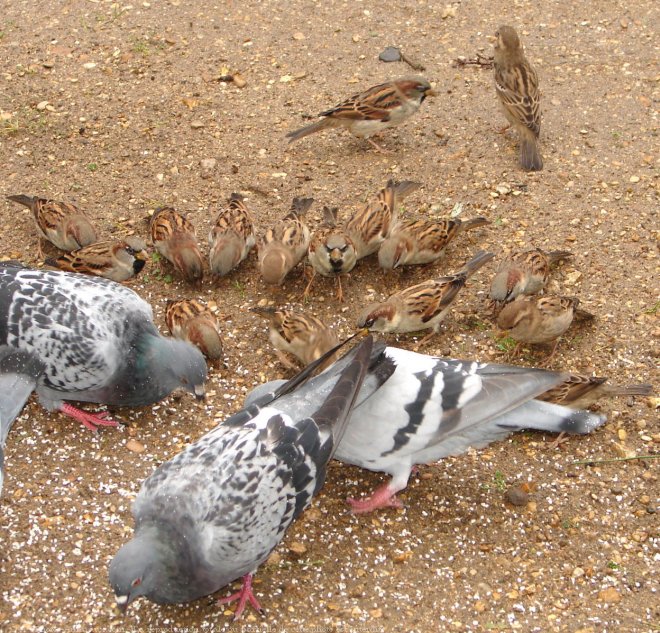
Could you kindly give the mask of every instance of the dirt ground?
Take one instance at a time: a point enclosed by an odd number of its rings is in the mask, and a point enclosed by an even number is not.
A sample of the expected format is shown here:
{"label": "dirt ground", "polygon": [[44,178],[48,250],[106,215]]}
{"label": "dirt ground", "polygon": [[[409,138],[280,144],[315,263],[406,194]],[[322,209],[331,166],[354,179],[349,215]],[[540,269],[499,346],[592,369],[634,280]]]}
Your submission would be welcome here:
{"label": "dirt ground", "polygon": [[[4,195],[23,193],[73,201],[89,213],[103,236],[146,235],[147,213],[165,202],[188,214],[203,244],[219,205],[234,191],[244,192],[261,230],[287,210],[294,195],[314,196],[310,225],[319,225],[322,205],[338,206],[345,218],[390,178],[418,180],[424,186],[405,201],[404,212],[445,218],[459,202],[465,218],[484,214],[493,224],[456,240],[440,263],[384,276],[374,259],[361,261],[344,284],[345,304],[334,302],[332,281],[318,279],[308,303],[301,305],[304,281],[299,267],[279,290],[268,290],[257,276],[255,253],[233,275],[192,288],[155,260],[129,285],[152,304],[161,328],[166,298],[198,297],[215,303],[223,316],[226,366],[212,368],[206,403],[171,398],[154,407],[114,412],[125,426],[92,434],[63,416],[46,414],[32,398],[13,427],[6,450],[7,479],[0,505],[0,620],[4,631],[281,631],[357,633],[453,631],[647,632],[660,627],[657,460],[634,459],[587,465],[583,461],[658,455],[659,430],[654,397],[602,401],[608,423],[591,435],[549,449],[551,437],[529,433],[422,468],[402,495],[406,508],[352,517],[343,499],[368,492],[385,477],[333,462],[325,488],[257,575],[257,594],[268,611],[263,619],[251,612],[238,624],[210,599],[165,608],[140,599],[124,617],[117,612],[107,578],[108,561],[133,532],[130,505],[143,480],[159,465],[240,407],[246,391],[260,381],[288,374],[269,349],[265,322],[247,309],[263,300],[305,308],[349,335],[363,303],[434,275],[457,270],[480,247],[501,255],[515,248],[569,249],[575,257],[555,272],[549,290],[579,296],[584,308],[598,315],[594,325],[571,330],[550,366],[607,376],[616,383],[658,382],[658,62],[659,5],[653,1],[552,3],[473,0],[449,5],[421,0],[392,3],[247,0],[240,2],[151,1],[126,4],[97,0],[52,3],[26,0],[4,3],[0,26],[2,60],[0,142],[2,255],[38,266],[36,233],[28,211],[4,200]],[[440,95],[425,102],[417,115],[381,139],[390,154],[381,154],[345,133],[333,131],[309,137],[288,148],[283,135],[314,114],[371,85],[412,72],[404,63],[380,63],[378,53],[393,44],[421,63]],[[496,102],[491,70],[453,65],[454,58],[492,52],[487,38],[502,21],[518,27],[543,90],[542,172],[528,175],[517,168],[517,141],[496,131],[505,122]],[[475,274],[438,336],[420,351],[486,361],[506,361],[498,334],[483,308],[496,262]],[[534,490],[526,507],[507,505],[503,491],[526,481]],[[540,363],[544,352],[526,353],[510,362]],[[219,79],[236,71],[247,82],[243,88]],[[415,337],[391,337],[392,344],[411,347]],[[146,447],[140,454],[126,447],[130,437]]]}

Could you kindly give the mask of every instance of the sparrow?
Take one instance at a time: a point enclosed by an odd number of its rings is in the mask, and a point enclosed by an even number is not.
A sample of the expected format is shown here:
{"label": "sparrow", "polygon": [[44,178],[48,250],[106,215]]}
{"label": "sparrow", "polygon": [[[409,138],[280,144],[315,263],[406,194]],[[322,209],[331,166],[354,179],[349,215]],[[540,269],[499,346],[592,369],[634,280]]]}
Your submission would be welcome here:
{"label": "sparrow", "polygon": [[514,252],[501,262],[491,283],[490,290],[490,297],[496,307],[502,303],[511,301],[521,295],[530,295],[539,293],[545,286],[549,278],[551,266],[561,260],[572,257],[572,253],[561,250],[546,252],[538,248],[520,252]]}
{"label": "sparrow", "polygon": [[307,365],[318,359],[329,350],[339,344],[335,332],[314,316],[287,309],[278,309],[271,307],[253,307],[252,311],[270,320],[269,331],[269,339],[276,351],[277,356],[285,366],[294,369],[294,365],[285,357],[284,352],[289,353],[296,357],[303,365]]}
{"label": "sparrow", "polygon": [[495,256],[491,252],[479,251],[460,271],[454,274],[423,282],[391,295],[385,302],[373,304],[364,309],[358,319],[357,326],[376,332],[392,332],[405,333],[429,329],[433,331],[418,344],[421,345],[438,331],[441,322],[470,276]]}
{"label": "sparrow", "polygon": [[268,229],[262,238],[259,247],[259,267],[261,275],[267,284],[276,285],[281,285],[288,274],[303,258],[307,252],[310,241],[310,230],[302,218],[313,203],[313,198],[294,198],[290,212],[272,227]]}
{"label": "sparrow", "polygon": [[391,127],[398,125],[417,112],[426,97],[437,95],[427,80],[421,77],[407,77],[377,85],[361,93],[354,95],[333,108],[320,113],[321,120],[288,133],[286,137],[292,142],[321,130],[332,128],[345,128],[357,138],[364,138],[379,151],[384,150],[369,137]]}
{"label": "sparrow", "polygon": [[586,409],[592,405],[601,397],[634,396],[648,396],[652,394],[654,388],[649,384],[638,384],[625,386],[605,384],[608,379],[603,377],[589,376],[571,373],[563,382],[538,396],[537,399],[576,409]]}
{"label": "sparrow", "polygon": [[405,221],[397,221],[392,228],[389,235],[381,245],[378,252],[379,265],[386,270],[391,270],[400,266],[409,265],[426,264],[436,261],[444,255],[447,246],[460,232],[467,231],[490,223],[485,217],[477,217],[470,220],[463,221],[458,218],[435,221],[420,219],[413,219]]}
{"label": "sparrow", "polygon": [[[33,215],[40,238],[48,240],[58,248],[65,251],[76,250],[89,245],[97,241],[97,233],[86,215],[72,204],[53,200],[23,195],[13,195],[7,197],[8,200],[16,202],[29,208]],[[40,241],[38,245],[39,258],[44,257]]]}
{"label": "sparrow", "polygon": [[343,230],[337,227],[337,208],[323,207],[324,225],[312,235],[308,251],[308,259],[312,267],[312,276],[305,290],[304,296],[308,295],[312,283],[317,272],[326,277],[335,277],[338,286],[337,300],[343,302],[343,293],[341,283],[341,275],[350,272],[354,267],[357,261],[356,251],[353,242]]}
{"label": "sparrow", "polygon": [[223,276],[238,266],[246,257],[256,242],[252,218],[242,196],[237,193],[231,193],[228,206],[219,213],[208,237],[210,248],[209,257],[210,269],[212,273]]}
{"label": "sparrow", "polygon": [[396,223],[398,216],[397,206],[403,198],[420,187],[420,183],[410,181],[396,182],[390,179],[386,186],[378,192],[376,196],[366,204],[364,208],[352,216],[345,224],[344,231],[353,242],[358,260],[378,251],[381,245],[389,235],[392,228]]}
{"label": "sparrow", "polygon": [[507,331],[511,337],[519,343],[536,344],[541,344],[554,342],[554,347],[548,359],[554,355],[559,339],[570,327],[576,313],[584,320],[595,318],[592,314],[578,308],[579,301],[576,297],[553,296],[543,296],[541,297],[520,297],[505,306],[497,317],[497,324],[500,329]]}
{"label": "sparrow", "polygon": [[194,345],[210,360],[216,360],[223,357],[223,348],[218,319],[206,305],[199,301],[192,299],[183,299],[181,300],[168,300],[166,306],[166,323],[169,330],[174,337],[188,342]]}
{"label": "sparrow", "polygon": [[171,262],[176,270],[188,281],[194,281],[201,280],[203,273],[203,261],[198,245],[193,225],[182,215],[170,207],[162,207],[154,212],[150,222],[150,234],[155,248],[164,258]]}
{"label": "sparrow", "polygon": [[49,258],[45,260],[46,264],[66,271],[99,276],[118,282],[126,281],[137,275],[144,268],[146,261],[146,255],[143,249],[134,248],[125,241],[101,241],[76,250],[56,258]]}
{"label": "sparrow", "polygon": [[501,26],[495,34],[494,53],[494,67],[495,87],[506,117],[512,126],[517,130],[520,141],[520,163],[524,170],[531,171],[539,171],[544,166],[537,145],[541,125],[540,98],[537,74],[526,58],[516,30],[509,26]]}

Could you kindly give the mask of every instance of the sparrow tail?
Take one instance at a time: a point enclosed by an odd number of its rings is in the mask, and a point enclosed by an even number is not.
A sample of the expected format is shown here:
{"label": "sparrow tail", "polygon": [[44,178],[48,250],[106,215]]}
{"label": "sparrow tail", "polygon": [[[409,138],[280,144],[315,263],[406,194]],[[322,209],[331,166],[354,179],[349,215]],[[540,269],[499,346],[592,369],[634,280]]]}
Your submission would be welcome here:
{"label": "sparrow tail", "polygon": [[528,171],[540,171],[543,167],[543,162],[539,152],[536,139],[530,136],[526,135],[521,138],[521,152],[520,156],[521,166]]}
{"label": "sparrow tail", "polygon": [[320,131],[325,129],[334,127],[334,123],[331,119],[325,118],[311,124],[290,132],[286,134],[286,138],[288,138],[290,143],[306,136]]}

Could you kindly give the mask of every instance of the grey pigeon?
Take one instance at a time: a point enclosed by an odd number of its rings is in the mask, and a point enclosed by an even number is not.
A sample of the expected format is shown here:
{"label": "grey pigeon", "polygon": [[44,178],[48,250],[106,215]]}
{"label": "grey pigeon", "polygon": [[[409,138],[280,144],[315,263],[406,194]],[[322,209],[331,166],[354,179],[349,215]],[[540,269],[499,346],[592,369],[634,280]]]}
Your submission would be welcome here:
{"label": "grey pigeon", "polygon": [[[576,410],[534,399],[565,380],[567,374],[538,369],[455,360],[447,360],[387,346],[384,350],[376,348],[345,433],[334,455],[340,461],[391,475],[391,481],[374,492],[369,498],[348,501],[355,513],[368,512],[382,507],[402,505],[395,495],[406,487],[414,465],[435,462],[447,456],[463,454],[469,447],[480,448],[522,429],[583,434],[592,431],[605,421],[605,417],[585,411]],[[281,381],[272,381],[253,390],[245,401],[247,405],[256,401],[265,405]]]}
{"label": "grey pigeon", "polygon": [[[136,598],[143,596],[156,603],[183,603],[211,594],[239,577],[243,579],[241,590],[219,602],[239,601],[234,617],[239,618],[248,600],[260,612],[261,608],[251,589],[252,576],[281,540],[287,528],[308,505],[324,483],[327,465],[344,431],[349,412],[367,369],[373,342],[369,337],[320,375],[296,388],[309,371],[309,366],[285,385],[265,408],[255,404],[232,416],[154,472],[144,483],[134,503],[135,531],[133,539],[121,548],[110,564],[109,577],[119,607],[123,610]],[[317,367],[327,358],[323,357],[311,365]],[[296,411],[296,417],[286,413],[290,409]],[[324,397],[315,396],[320,389]]]}
{"label": "grey pigeon", "polygon": [[[70,400],[121,406],[141,406],[157,402],[177,388],[184,388],[199,397],[203,396],[207,370],[205,360],[197,348],[185,342],[161,336],[154,325],[151,307],[132,290],[106,279],[59,271],[33,270],[12,262],[0,263],[0,344],[31,353],[44,367],[34,384],[41,403],[48,411],[59,410],[94,430],[97,425],[117,425],[104,414],[94,414],[79,410],[66,402]],[[17,415],[29,394],[5,392],[1,397],[5,401],[1,408]]]}
{"label": "grey pigeon", "polygon": [[0,437],[0,494],[2,490],[4,479],[4,449],[7,437],[13,422],[36,385],[38,379],[45,367],[36,355],[26,350],[21,350],[5,345],[0,345],[0,395]]}

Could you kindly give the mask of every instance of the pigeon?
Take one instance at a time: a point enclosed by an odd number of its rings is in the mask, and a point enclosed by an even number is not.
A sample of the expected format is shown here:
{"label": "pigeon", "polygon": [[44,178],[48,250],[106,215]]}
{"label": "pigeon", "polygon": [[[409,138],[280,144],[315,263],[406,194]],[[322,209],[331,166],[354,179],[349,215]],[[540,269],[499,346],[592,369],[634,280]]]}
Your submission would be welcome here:
{"label": "pigeon", "polygon": [[[0,263],[0,343],[32,354],[45,366],[34,387],[41,403],[48,411],[60,410],[94,431],[97,425],[116,425],[105,413],[93,414],[77,409],[66,401],[79,401],[121,406],[139,406],[152,404],[162,399],[175,389],[183,388],[203,398],[207,370],[205,361],[200,351],[190,343],[162,337],[154,325],[151,307],[133,291],[118,283],[102,278],[60,271],[32,270],[14,262]],[[3,406],[19,411],[26,399],[20,393],[11,395]]]}
{"label": "pigeon", "polygon": [[[388,346],[384,349],[376,347],[365,379],[358,395],[346,430],[334,455],[335,459],[370,470],[389,474],[393,479],[366,499],[348,499],[354,513],[365,513],[384,507],[402,507],[395,495],[407,486],[409,477],[415,465],[435,462],[447,456],[463,454],[469,447],[480,448],[522,429],[532,429],[556,433],[582,434],[591,432],[605,421],[604,416],[540,401],[536,397],[566,380],[568,374],[537,369],[460,360],[449,360]],[[282,381],[274,381],[260,386],[249,394],[245,404],[249,406],[254,402],[267,403]],[[313,395],[319,399],[324,393],[318,392]]]}
{"label": "pigeon", "polygon": [[[76,250],[89,245],[97,241],[97,233],[86,215],[71,203],[23,195],[13,195],[6,198],[9,200],[24,205],[31,210],[40,237],[49,241],[61,250],[68,251]],[[39,257],[43,256],[40,239],[38,247]]]}
{"label": "pigeon", "polygon": [[[321,374],[305,383],[303,379],[315,368],[312,364],[287,383],[265,407],[257,403],[233,415],[175,457],[161,466],[144,482],[132,508],[136,524],[133,539],[121,548],[109,566],[109,579],[120,609],[125,610],[139,595],[159,604],[188,602],[213,593],[235,580],[242,577],[242,590],[218,601],[222,604],[238,600],[235,619],[240,617],[248,600],[257,611],[263,611],[252,590],[252,577],[283,537],[285,531],[308,505],[324,483],[327,464],[346,427],[349,412],[364,377],[373,345],[370,336]],[[319,389],[325,394],[322,398],[315,395]],[[287,413],[288,409],[297,411],[294,417]]]}
{"label": "pigeon", "polygon": [[37,381],[46,368],[37,355],[30,351],[18,349],[7,345],[0,345],[0,392],[4,395],[0,399],[0,493],[1,495],[4,479],[4,449],[7,437],[14,420],[22,408],[25,402],[36,387]]}

